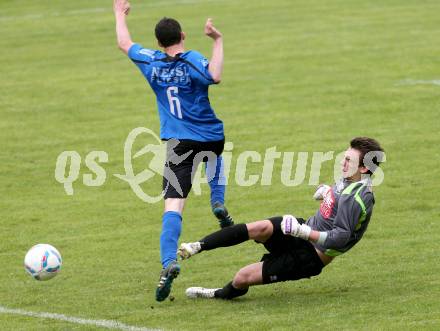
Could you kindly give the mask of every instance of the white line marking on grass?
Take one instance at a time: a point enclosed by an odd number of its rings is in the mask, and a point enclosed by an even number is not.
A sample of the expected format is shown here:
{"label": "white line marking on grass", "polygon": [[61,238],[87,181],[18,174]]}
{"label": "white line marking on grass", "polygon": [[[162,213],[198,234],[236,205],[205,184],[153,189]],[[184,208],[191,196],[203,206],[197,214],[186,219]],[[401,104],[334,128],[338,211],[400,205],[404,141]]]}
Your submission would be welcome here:
{"label": "white line marking on grass", "polygon": [[428,80],[421,80],[409,79],[405,79],[396,83],[397,86],[408,85],[435,85],[440,86],[440,79]]}
{"label": "white line marking on grass", "polygon": [[157,329],[153,329],[142,327],[133,326],[124,324],[120,322],[112,320],[96,320],[73,317],[68,316],[61,314],[42,312],[37,312],[27,311],[20,309],[11,309],[6,307],[0,306],[0,314],[11,314],[32,317],[46,319],[52,319],[77,324],[85,325],[89,325],[111,329],[115,330],[132,331],[160,331]]}

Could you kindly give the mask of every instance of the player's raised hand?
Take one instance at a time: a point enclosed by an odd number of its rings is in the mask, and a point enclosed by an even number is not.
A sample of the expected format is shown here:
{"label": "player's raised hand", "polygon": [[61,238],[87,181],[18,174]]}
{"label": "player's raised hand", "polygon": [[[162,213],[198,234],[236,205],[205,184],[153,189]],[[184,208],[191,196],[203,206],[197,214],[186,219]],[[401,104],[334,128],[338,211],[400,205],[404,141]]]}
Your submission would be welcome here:
{"label": "player's raised hand", "polygon": [[114,2],[113,6],[115,14],[123,14],[128,15],[130,10],[130,2],[129,4],[128,0],[114,0]]}
{"label": "player's raised hand", "polygon": [[213,24],[211,18],[208,18],[205,25],[204,31],[206,35],[215,40],[222,37],[222,36],[221,32],[216,29]]}

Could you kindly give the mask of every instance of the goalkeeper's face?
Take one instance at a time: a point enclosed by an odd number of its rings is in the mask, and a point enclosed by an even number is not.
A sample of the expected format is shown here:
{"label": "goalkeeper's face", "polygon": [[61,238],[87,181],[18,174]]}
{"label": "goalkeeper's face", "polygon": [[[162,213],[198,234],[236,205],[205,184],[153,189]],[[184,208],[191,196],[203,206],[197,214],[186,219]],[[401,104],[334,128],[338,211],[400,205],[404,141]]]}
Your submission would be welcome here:
{"label": "goalkeeper's face", "polygon": [[361,175],[367,171],[367,170],[364,166],[360,166],[360,162],[361,152],[356,149],[352,148],[348,148],[345,153],[343,158],[341,162],[341,169],[343,178],[349,179],[350,180],[357,181],[361,179]]}

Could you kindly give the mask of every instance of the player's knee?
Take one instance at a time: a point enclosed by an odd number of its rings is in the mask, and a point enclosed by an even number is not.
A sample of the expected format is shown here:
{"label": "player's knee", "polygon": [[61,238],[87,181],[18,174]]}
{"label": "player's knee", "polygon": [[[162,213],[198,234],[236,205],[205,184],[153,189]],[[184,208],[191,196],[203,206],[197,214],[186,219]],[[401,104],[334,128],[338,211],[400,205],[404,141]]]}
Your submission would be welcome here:
{"label": "player's knee", "polygon": [[233,285],[235,288],[242,289],[248,288],[249,286],[262,283],[261,282],[261,275],[261,270],[251,266],[246,266],[239,270],[234,277],[233,281]]}
{"label": "player's knee", "polygon": [[233,286],[236,288],[246,288],[249,286],[251,278],[251,275],[243,269],[241,269],[234,277],[233,282]]}
{"label": "player's knee", "polygon": [[259,242],[264,242],[272,235],[273,231],[273,227],[272,223],[268,220],[262,220],[264,221],[259,221],[248,224],[247,225],[249,236],[249,238],[255,240]]}
{"label": "player's knee", "polygon": [[182,198],[167,198],[165,201],[165,212],[172,211],[182,214],[184,207],[186,199]]}

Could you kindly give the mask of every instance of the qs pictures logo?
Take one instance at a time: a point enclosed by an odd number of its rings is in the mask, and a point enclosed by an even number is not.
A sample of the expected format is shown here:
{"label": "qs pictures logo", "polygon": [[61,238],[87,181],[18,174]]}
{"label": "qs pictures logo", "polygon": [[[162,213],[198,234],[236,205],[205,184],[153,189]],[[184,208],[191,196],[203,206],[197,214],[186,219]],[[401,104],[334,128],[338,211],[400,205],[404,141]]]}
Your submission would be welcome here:
{"label": "qs pictures logo", "polygon": [[[234,158],[232,150],[234,146],[232,142],[225,142],[221,160],[219,182],[223,185],[228,185],[229,181],[234,179],[237,185],[243,187],[249,187],[257,185],[266,186],[273,184],[273,180],[277,180],[286,187],[292,187],[300,185],[307,181],[308,185],[316,186],[321,183],[321,171],[322,165],[328,163],[333,168],[334,182],[338,181],[341,176],[341,162],[344,158],[345,152],[336,153],[332,151],[324,152],[284,152],[278,151],[276,146],[267,147],[264,152],[244,150]],[[180,140],[169,139],[165,145],[151,129],[140,127],[134,129],[128,134],[124,146],[124,174],[114,174],[115,177],[127,183],[138,198],[147,203],[155,203],[163,199],[163,191],[159,192],[158,185],[148,185],[149,181],[156,176],[164,176],[168,185],[172,185],[178,193],[183,193],[175,173],[171,170],[170,163],[177,165],[186,160],[194,151],[189,151],[182,155],[177,155],[174,151]],[[75,151],[64,151],[57,158],[55,170],[55,179],[64,186],[65,193],[72,196],[74,192],[73,184],[78,180],[82,162],[80,154]],[[86,155],[84,162],[90,172],[82,175],[82,183],[87,186],[100,186],[104,184],[108,174],[101,164],[109,162],[109,155],[103,151],[92,151]],[[208,155],[200,153],[193,157],[192,178],[192,191],[197,195],[201,195],[201,185],[206,184],[211,180],[216,171],[208,171],[217,168],[218,158],[214,155],[206,161],[205,177],[202,173],[201,161]],[[373,174],[371,184],[376,187],[384,181],[384,175],[382,169],[373,163],[375,158],[381,162],[386,162],[386,155],[380,151],[371,151],[364,156],[363,163]],[[276,163],[281,171],[277,172]],[[146,190],[155,192],[150,195]],[[356,171],[356,166],[349,171]]]}
{"label": "qs pictures logo", "polygon": [[[126,182],[131,188],[138,198],[147,203],[154,203],[160,201],[163,196],[163,192],[153,195],[148,194],[143,190],[142,185],[157,175],[162,176],[166,153],[166,146],[152,130],[143,127],[139,127],[132,130],[127,137],[124,146],[124,166],[125,174],[114,174],[114,176]],[[73,185],[78,179],[81,166],[81,157],[79,153],[75,151],[64,151],[57,157],[55,172],[55,179],[64,186],[65,191],[67,195],[74,195]],[[107,163],[109,158],[107,153],[103,151],[93,151],[88,153],[85,159],[85,166],[92,172],[83,175],[83,184],[87,186],[100,186],[104,184],[106,180],[107,174],[101,163]],[[148,167],[137,173],[135,173],[134,161],[147,154],[149,160]],[[142,135],[145,140],[153,140],[153,143],[149,143],[133,154],[134,145],[136,141]],[[174,185],[179,185],[176,178],[169,178],[169,182]]]}

